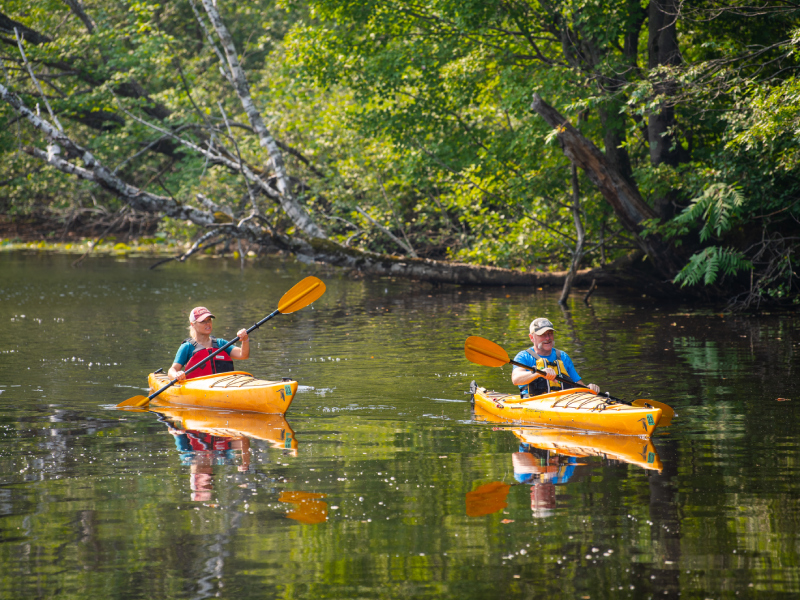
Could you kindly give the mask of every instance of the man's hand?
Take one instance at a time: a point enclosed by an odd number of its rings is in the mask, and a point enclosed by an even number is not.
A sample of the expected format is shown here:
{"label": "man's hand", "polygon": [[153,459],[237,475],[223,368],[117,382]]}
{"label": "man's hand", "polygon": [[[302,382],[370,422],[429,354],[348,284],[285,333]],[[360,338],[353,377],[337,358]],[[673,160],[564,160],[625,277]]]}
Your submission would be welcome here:
{"label": "man's hand", "polygon": [[595,384],[591,383],[586,386],[596,394],[599,394],[600,390],[599,386]]}
{"label": "man's hand", "polygon": [[552,368],[547,368],[542,371],[545,374],[539,376],[544,376],[546,379],[551,381],[555,380],[557,376],[557,372]]}

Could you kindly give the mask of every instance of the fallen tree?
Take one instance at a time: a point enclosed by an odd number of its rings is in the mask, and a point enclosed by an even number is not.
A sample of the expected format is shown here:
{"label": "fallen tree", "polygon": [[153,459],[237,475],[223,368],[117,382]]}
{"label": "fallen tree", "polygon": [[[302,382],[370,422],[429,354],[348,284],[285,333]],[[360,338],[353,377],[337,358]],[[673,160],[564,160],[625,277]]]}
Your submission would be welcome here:
{"label": "fallen tree", "polygon": [[[253,198],[249,214],[237,219],[212,200],[202,195],[196,197],[196,205],[144,190],[127,182],[55,123],[25,105],[20,96],[5,86],[0,84],[0,97],[47,140],[45,149],[29,144],[22,147],[24,152],[63,172],[96,185],[119,198],[134,211],[147,214],[159,214],[190,222],[208,230],[182,258],[186,258],[201,248],[227,240],[241,239],[262,246],[271,246],[296,255],[301,261],[322,263],[357,271],[366,275],[400,277],[438,283],[523,286],[562,285],[565,273],[534,273],[511,269],[374,253],[346,246],[330,240],[323,230],[298,203],[293,190],[295,183],[286,170],[281,147],[269,132],[253,100],[231,36],[212,1],[203,0],[203,6],[224,51],[216,53],[226,61],[222,65],[226,77],[235,91],[267,157],[264,170],[249,164],[236,152],[222,146],[219,140],[211,140],[199,145],[160,125],[145,123],[166,138],[204,156],[210,161],[240,173],[251,187],[279,204],[299,232],[291,236],[274,230],[263,216]],[[27,31],[34,43],[43,43],[47,40]],[[577,275],[576,281],[599,276],[582,272]],[[196,13],[199,23],[206,29],[200,14]],[[129,117],[146,122],[129,113]]]}
{"label": "fallen tree", "polygon": [[589,140],[585,137],[562,115],[555,109],[544,101],[538,94],[534,94],[531,109],[541,116],[557,133],[557,137],[566,156],[586,173],[589,178],[598,188],[625,228],[634,235],[635,242],[653,263],[661,276],[671,279],[677,274],[680,268],[674,249],[657,236],[651,235],[646,237],[642,235],[645,220],[656,218],[656,214],[643,200],[636,186],[615,167],[611,161]]}
{"label": "fallen tree", "polygon": [[[192,222],[210,230],[195,245],[195,250],[225,240],[243,239],[260,246],[270,246],[296,255],[300,261],[321,263],[356,271],[366,275],[406,278],[437,283],[507,286],[562,286],[568,272],[532,272],[427,259],[380,254],[347,247],[322,237],[288,236],[274,230],[256,211],[234,223],[219,205],[202,195],[196,196],[197,206],[181,203],[169,197],[147,192],[127,183],[108,169],[90,152],[26,106],[18,96],[0,84],[0,98],[14,108],[25,120],[42,133],[49,142],[47,149],[24,146],[23,151],[66,173],[93,183],[123,200],[134,210],[142,213],[159,214]],[[618,283],[626,279],[619,269],[585,269],[575,273],[573,284],[587,284],[593,280]],[[212,154],[217,161],[233,160],[222,154]],[[252,178],[260,180],[252,171],[248,171]],[[272,195],[279,193],[267,185]],[[247,168],[242,164],[234,164],[241,169]],[[198,148],[207,154],[212,151]]]}
{"label": "fallen tree", "polygon": [[[197,21],[220,62],[220,70],[236,96],[250,124],[231,123],[220,103],[224,127],[216,127],[197,111],[207,135],[192,139],[183,135],[181,129],[169,126],[159,115],[157,123],[150,122],[119,104],[117,113],[157,131],[159,138],[205,158],[208,164],[222,166],[245,180],[250,202],[236,211],[201,194],[188,198],[176,198],[171,195],[157,194],[130,183],[116,169],[112,169],[62,127],[48,104],[49,118],[25,105],[19,94],[0,84],[0,97],[45,139],[44,148],[31,143],[20,146],[23,152],[67,174],[93,184],[123,201],[131,210],[147,214],[158,214],[193,223],[207,230],[190,250],[182,255],[181,261],[206,246],[239,239],[261,246],[271,246],[296,255],[302,260],[329,264],[377,276],[403,277],[439,283],[537,286],[588,283],[593,280],[623,282],[626,276],[617,269],[577,270],[584,250],[582,228],[578,226],[578,241],[570,273],[532,272],[414,257],[414,247],[372,219],[369,214],[358,206],[358,213],[382,229],[407,257],[366,251],[334,241],[300,202],[296,190],[305,188],[305,182],[290,173],[283,158],[287,147],[277,141],[266,125],[253,97],[234,40],[212,0],[201,0],[205,15],[193,4]],[[553,127],[558,126],[563,147],[574,164],[582,168],[614,207],[620,222],[637,235],[643,219],[653,217],[635,189],[598,150],[553,109],[542,102],[537,108]],[[657,240],[636,236],[636,241],[664,278],[674,274],[675,266],[657,251]],[[262,162],[245,159],[230,129],[235,125],[256,137],[263,154]],[[290,236],[265,217],[261,197],[274,201],[295,228]],[[22,51],[23,35],[19,42],[21,58],[35,84],[36,78]],[[580,226],[580,205],[577,196],[573,200],[575,223]],[[87,30],[92,34],[92,22],[75,2]],[[627,268],[641,260],[626,262]]]}

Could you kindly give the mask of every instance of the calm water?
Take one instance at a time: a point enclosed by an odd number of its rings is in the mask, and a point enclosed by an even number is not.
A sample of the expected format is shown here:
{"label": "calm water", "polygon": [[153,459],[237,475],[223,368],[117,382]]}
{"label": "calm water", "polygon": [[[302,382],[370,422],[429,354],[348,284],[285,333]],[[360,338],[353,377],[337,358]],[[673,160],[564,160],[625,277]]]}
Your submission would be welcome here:
{"label": "calm water", "polygon": [[[391,280],[357,280],[338,272],[275,260],[241,270],[236,261],[205,260],[147,270],[152,261],[94,258],[71,270],[72,257],[0,253],[0,554],[0,598],[460,598],[794,598],[800,594],[800,442],[798,438],[798,321],[792,316],[733,317],[596,295],[590,308],[577,299],[566,312],[557,307],[557,291],[441,287]],[[566,436],[505,426],[475,416],[465,393],[472,378],[490,388],[510,391],[510,370],[475,366],[463,358],[463,340],[474,333],[498,342],[512,354],[525,346],[528,322],[546,315],[557,325],[556,347],[569,351],[582,377],[623,398],[650,397],[671,404],[679,416],[651,440],[626,444],[594,436]],[[258,377],[294,377],[302,386],[285,419],[224,417],[235,432],[219,430],[219,416],[182,411],[122,412],[112,406],[145,390],[147,372],[171,365],[190,307],[204,304],[217,314],[214,333],[224,338],[273,311],[284,292],[309,273],[324,279],[329,291],[310,308],[276,318],[252,335],[251,358],[241,366]]]}

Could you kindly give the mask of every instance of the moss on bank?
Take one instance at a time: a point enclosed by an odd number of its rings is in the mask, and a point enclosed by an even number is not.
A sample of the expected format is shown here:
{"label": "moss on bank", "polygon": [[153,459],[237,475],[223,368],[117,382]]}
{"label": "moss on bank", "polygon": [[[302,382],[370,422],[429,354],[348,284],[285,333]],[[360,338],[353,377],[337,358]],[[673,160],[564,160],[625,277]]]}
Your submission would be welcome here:
{"label": "moss on bank", "polygon": [[[31,241],[22,241],[0,238],[0,251],[33,251],[81,255],[91,251],[90,255],[126,257],[163,257],[179,255],[187,251],[191,247],[191,243],[184,243],[173,240],[165,240],[154,238],[143,238],[120,243],[111,238],[102,240],[98,243],[93,238],[67,242]],[[206,255],[239,257],[239,252],[235,250],[229,253],[220,253],[211,248],[198,254],[194,258]],[[255,257],[256,253],[251,250],[244,253],[248,257]]]}

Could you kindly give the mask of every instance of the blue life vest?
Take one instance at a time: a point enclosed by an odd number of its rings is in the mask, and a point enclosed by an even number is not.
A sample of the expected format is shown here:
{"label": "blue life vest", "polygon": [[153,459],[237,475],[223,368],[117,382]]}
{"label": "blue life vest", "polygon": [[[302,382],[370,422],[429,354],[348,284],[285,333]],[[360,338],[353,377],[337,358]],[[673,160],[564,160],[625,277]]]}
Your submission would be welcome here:
{"label": "blue life vest", "polygon": [[[576,387],[578,387],[574,384],[566,383],[556,380],[551,381],[542,376],[536,378],[528,384],[520,386],[520,394],[522,398],[525,398]],[[566,379],[571,379],[561,356],[561,352],[554,349],[556,353],[556,361],[550,361],[537,355],[532,348],[525,351],[536,360],[535,368],[542,371],[548,368],[556,369],[557,375]]]}

